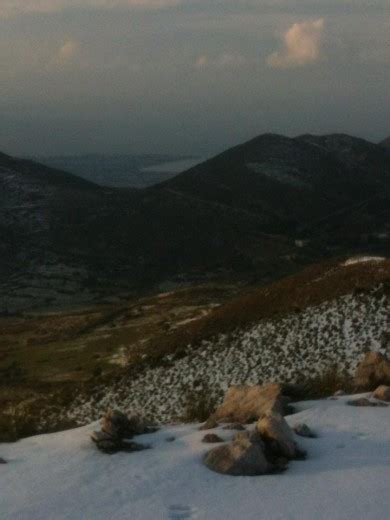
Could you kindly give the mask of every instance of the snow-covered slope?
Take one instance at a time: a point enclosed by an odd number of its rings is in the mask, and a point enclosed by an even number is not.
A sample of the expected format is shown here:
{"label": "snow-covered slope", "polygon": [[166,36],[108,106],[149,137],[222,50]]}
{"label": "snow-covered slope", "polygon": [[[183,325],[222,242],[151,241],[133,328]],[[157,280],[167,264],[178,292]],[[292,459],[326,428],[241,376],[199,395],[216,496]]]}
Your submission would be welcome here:
{"label": "snow-covered slope", "polygon": [[[162,520],[166,519],[229,520],[243,519],[292,520],[382,520],[388,517],[390,506],[389,484],[390,472],[390,408],[362,408],[346,406],[346,397],[338,400],[313,401],[296,404],[297,413],[286,418],[291,425],[304,421],[320,436],[316,439],[297,438],[298,443],[309,452],[307,460],[292,462],[285,474],[254,477],[230,477],[212,473],[202,463],[202,457],[210,447],[200,442],[205,432],[197,431],[197,425],[165,427],[155,434],[140,437],[136,440],[152,444],[152,449],[132,454],[103,455],[96,450],[89,439],[89,434],[96,424],[65,432],[26,439],[15,444],[0,445],[0,455],[8,460],[8,464],[0,466],[0,517],[5,520],[97,520],[101,519]],[[221,429],[218,434],[228,440],[234,433]],[[166,442],[171,435],[177,438],[172,442]]]}
{"label": "snow-covered slope", "polygon": [[108,407],[118,407],[130,413],[145,415],[155,421],[165,422],[183,416],[191,400],[200,398],[205,395],[218,401],[231,384],[255,383],[270,381],[298,382],[323,373],[336,365],[339,370],[352,374],[365,350],[386,350],[385,333],[390,324],[390,299],[382,283],[370,290],[352,293],[305,309],[301,312],[291,312],[283,317],[263,319],[251,326],[237,329],[230,333],[222,334],[201,342],[196,348],[190,345],[178,355],[168,354],[156,366],[136,367],[118,381],[100,386],[88,399],[81,397],[75,401],[67,412],[67,419],[76,420],[80,425],[96,419]]}

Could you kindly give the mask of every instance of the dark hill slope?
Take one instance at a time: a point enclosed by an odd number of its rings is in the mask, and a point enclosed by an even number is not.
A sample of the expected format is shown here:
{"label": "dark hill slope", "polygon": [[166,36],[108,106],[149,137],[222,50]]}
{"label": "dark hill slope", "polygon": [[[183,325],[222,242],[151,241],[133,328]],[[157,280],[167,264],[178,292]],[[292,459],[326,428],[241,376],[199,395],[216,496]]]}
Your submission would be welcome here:
{"label": "dark hill slope", "polygon": [[379,143],[379,145],[387,149],[390,149],[390,137],[389,137],[385,139]]}
{"label": "dark hill slope", "polygon": [[32,304],[55,303],[59,290],[65,290],[66,300],[82,295],[82,299],[101,298],[101,291],[115,293],[125,290],[151,288],[168,279],[192,280],[200,277],[233,276],[262,283],[275,279],[328,256],[361,252],[389,253],[390,213],[390,157],[382,147],[349,136],[339,135],[321,137],[305,136],[294,139],[268,134],[231,149],[159,185],[143,190],[101,188],[75,177],[37,164],[0,156],[0,217],[3,293],[10,309]]}

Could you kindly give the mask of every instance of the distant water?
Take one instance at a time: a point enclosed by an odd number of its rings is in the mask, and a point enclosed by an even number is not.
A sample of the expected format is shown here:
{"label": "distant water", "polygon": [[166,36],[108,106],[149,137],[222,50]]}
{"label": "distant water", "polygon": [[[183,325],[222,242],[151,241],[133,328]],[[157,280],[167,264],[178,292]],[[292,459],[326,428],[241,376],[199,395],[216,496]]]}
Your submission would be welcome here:
{"label": "distant water", "polygon": [[141,172],[161,172],[161,173],[165,172],[174,174],[180,173],[189,169],[205,161],[207,159],[197,157],[199,158],[194,158],[175,161],[167,162],[160,164],[153,165],[142,169]]}
{"label": "distant water", "polygon": [[166,155],[152,155],[95,155],[48,157],[34,157],[37,161],[52,167],[72,173],[102,186],[143,188],[151,186],[164,181],[204,161],[202,157],[189,157]]}

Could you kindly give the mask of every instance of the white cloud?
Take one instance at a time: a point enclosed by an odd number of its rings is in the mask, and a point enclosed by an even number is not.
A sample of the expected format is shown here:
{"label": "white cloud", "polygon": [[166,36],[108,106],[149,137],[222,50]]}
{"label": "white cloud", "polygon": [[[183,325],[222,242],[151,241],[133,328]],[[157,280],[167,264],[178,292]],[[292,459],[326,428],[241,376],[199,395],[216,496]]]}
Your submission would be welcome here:
{"label": "white cloud", "polygon": [[268,65],[275,68],[279,68],[300,67],[317,61],[320,56],[320,44],[324,26],[324,19],[322,18],[309,22],[295,23],[287,30],[283,36],[284,46],[282,50],[274,52],[268,56],[267,61]]}
{"label": "white cloud", "polygon": [[118,7],[133,7],[153,9],[163,8],[173,6],[179,4],[181,0],[0,0],[0,17],[4,17],[34,13],[43,13],[58,12],[65,9],[76,8],[87,8],[108,9]]}

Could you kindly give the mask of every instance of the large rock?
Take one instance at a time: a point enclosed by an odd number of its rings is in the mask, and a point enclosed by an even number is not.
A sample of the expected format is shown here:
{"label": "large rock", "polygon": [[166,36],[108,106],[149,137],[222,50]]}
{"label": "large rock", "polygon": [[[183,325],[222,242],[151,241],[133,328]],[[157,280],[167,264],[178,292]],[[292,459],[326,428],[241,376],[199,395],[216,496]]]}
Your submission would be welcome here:
{"label": "large rock", "polygon": [[216,472],[223,474],[237,476],[253,476],[266,474],[272,472],[275,468],[268,461],[265,455],[265,447],[259,435],[253,434],[246,432],[241,432],[236,435],[231,443],[219,446],[208,452],[204,460],[207,467]]}
{"label": "large rock", "polygon": [[108,410],[101,420],[101,431],[96,431],[92,433],[91,438],[99,450],[105,453],[112,454],[120,451],[133,452],[148,448],[149,446],[136,443],[125,439],[131,439],[133,436],[156,431],[156,428],[149,426],[138,418],[130,418],[120,411],[112,410]]}
{"label": "large rock", "polygon": [[155,429],[146,425],[144,421],[136,417],[130,417],[119,411],[109,409],[100,421],[102,431],[114,437],[121,438],[125,438],[129,439],[136,435],[153,432]]}
{"label": "large rock", "polygon": [[295,442],[293,432],[282,415],[277,413],[275,414],[265,416],[257,422],[256,427],[257,432],[261,435],[261,437],[269,442],[270,448],[274,455],[278,454],[289,459],[303,458],[304,454],[301,450],[299,450]]}
{"label": "large rock", "polygon": [[256,421],[265,415],[269,415],[273,413],[284,415],[289,411],[289,403],[296,387],[274,383],[262,385],[251,385],[233,386],[229,388],[222,403],[211,417],[210,420],[216,422],[221,421],[233,423],[250,423]]}
{"label": "large rock", "polygon": [[373,390],[380,385],[390,385],[390,360],[384,355],[378,352],[368,352],[358,366],[356,372],[354,381],[357,389],[368,391]]}
{"label": "large rock", "polygon": [[381,385],[373,392],[373,397],[379,400],[390,402],[390,386],[382,385]]}

